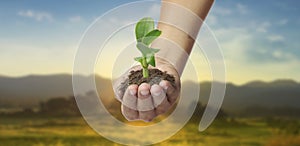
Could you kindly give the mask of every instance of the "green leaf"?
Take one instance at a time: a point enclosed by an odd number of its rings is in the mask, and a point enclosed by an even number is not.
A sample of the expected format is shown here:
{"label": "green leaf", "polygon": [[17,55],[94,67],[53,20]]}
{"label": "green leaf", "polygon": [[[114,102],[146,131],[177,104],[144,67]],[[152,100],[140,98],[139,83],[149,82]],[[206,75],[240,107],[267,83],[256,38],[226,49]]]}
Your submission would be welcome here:
{"label": "green leaf", "polygon": [[145,57],[149,54],[151,54],[153,50],[152,50],[147,46],[143,43],[139,42],[137,44],[137,48],[140,50],[144,57]]}
{"label": "green leaf", "polygon": [[150,48],[149,46],[152,42],[160,36],[162,32],[160,30],[156,29],[154,29],[154,21],[152,18],[146,17],[142,19],[136,24],[135,30],[137,42],[137,45],[136,45],[138,49],[142,53],[143,57],[139,57],[133,58],[137,61],[140,62],[144,70],[143,69],[143,74],[145,69],[145,73],[144,77],[146,76],[148,65],[155,67],[155,65],[156,67],[154,54],[158,52],[159,50],[160,49]]}
{"label": "green leaf", "polygon": [[137,46],[137,47],[141,52],[144,57],[155,54],[156,53],[160,50],[159,49],[151,48],[147,46],[143,43],[142,42],[138,42],[136,46]]}
{"label": "green leaf", "polygon": [[146,58],[148,64],[149,64],[154,67],[156,66],[155,62],[155,58],[154,55],[152,55]]}
{"label": "green leaf", "polygon": [[149,32],[142,38],[142,42],[147,45],[149,45],[157,38],[161,35],[161,31],[157,29],[156,29],[154,30],[153,30]]}
{"label": "green leaf", "polygon": [[150,48],[150,49],[153,54],[159,52],[160,50],[161,49]]}
{"label": "green leaf", "polygon": [[146,18],[143,18],[137,23],[135,28],[136,38],[139,43],[145,35],[146,37],[146,33],[147,35],[150,31],[154,30],[154,21],[153,19],[149,17],[144,17]]}
{"label": "green leaf", "polygon": [[142,63],[143,57],[135,57],[134,60],[139,62]]}

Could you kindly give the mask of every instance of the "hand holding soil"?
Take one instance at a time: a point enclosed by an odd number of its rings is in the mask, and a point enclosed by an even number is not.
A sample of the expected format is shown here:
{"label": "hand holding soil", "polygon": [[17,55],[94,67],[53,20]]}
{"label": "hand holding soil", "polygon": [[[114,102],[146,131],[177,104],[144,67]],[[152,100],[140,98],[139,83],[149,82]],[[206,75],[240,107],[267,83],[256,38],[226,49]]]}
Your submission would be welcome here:
{"label": "hand holding soil", "polygon": [[[157,116],[164,113],[170,109],[177,99],[179,95],[180,91],[180,81],[179,76],[176,70],[172,65],[160,58],[156,58],[156,68],[149,68],[149,76],[150,81],[147,83],[142,83],[127,85],[129,81],[128,78],[128,74],[134,73],[136,74],[140,74],[140,79],[134,81],[141,81],[143,80],[140,66],[136,66],[132,68],[125,74],[118,79],[115,83],[115,88],[118,93],[117,96],[118,100],[122,103],[121,109],[123,114],[127,120],[131,121],[136,120],[150,121]],[[157,69],[163,72],[158,72],[156,69]],[[156,75],[151,76],[153,72]]]}
{"label": "hand holding soil", "polygon": [[169,63],[160,58],[155,57],[155,54],[160,50],[151,47],[151,43],[160,36],[162,32],[154,27],[154,19],[147,17],[145,17],[136,24],[135,31],[137,43],[136,48],[141,52],[142,56],[133,58],[133,59],[141,64],[130,69],[128,73],[124,75],[116,82],[115,87],[116,94],[118,99],[122,104],[121,108],[123,114],[127,120],[136,120],[151,121],[155,117],[166,112],[173,105],[176,100],[179,93],[180,87],[179,76],[175,68]]}
{"label": "hand holding soil", "polygon": [[[209,11],[212,5],[214,0],[191,0],[187,2],[180,0],[162,0],[160,19],[157,26],[158,30],[154,28],[154,20],[148,17],[141,19],[137,24],[135,29],[138,49],[142,54],[142,56],[134,58],[141,65],[133,67],[126,73],[114,82],[114,90],[118,99],[122,104],[122,114],[129,120],[139,120],[150,121],[157,116],[164,113],[169,110],[176,101],[180,92],[180,76],[183,70],[189,54],[190,54],[194,44],[194,40],[198,33],[202,23]],[[165,38],[152,44],[151,43],[159,37]],[[170,42],[175,43],[177,47],[169,47]],[[158,56],[163,58],[159,58],[154,54],[160,51]],[[168,24],[176,24],[176,26],[170,25]],[[190,10],[187,14],[187,9]],[[165,60],[171,61],[171,63],[166,61]],[[167,42],[163,40],[168,40]]]}

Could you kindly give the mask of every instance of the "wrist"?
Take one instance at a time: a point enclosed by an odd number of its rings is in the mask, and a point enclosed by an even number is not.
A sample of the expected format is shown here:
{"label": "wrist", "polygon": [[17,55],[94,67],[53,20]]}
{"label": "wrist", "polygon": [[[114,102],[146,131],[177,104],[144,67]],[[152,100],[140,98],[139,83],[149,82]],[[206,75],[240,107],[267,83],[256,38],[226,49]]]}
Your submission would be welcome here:
{"label": "wrist", "polygon": [[[165,63],[170,64],[175,68],[179,75],[180,77],[183,71],[189,55],[188,54],[187,52],[176,43],[172,41],[161,37],[154,41],[151,47],[156,48],[161,50],[157,53],[156,52],[157,63]],[[160,58],[162,59],[159,59]]]}

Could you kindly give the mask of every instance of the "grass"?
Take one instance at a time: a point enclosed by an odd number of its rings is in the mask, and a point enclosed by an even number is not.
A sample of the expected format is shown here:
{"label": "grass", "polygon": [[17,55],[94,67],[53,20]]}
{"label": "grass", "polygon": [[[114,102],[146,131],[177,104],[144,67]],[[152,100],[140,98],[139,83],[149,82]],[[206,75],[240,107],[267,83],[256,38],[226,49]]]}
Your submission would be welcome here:
{"label": "grass", "polygon": [[[237,119],[233,120],[217,120],[205,131],[201,133],[197,131],[198,125],[191,123],[186,126],[176,134],[169,139],[156,145],[162,146],[165,145],[175,145],[181,146],[185,145],[210,146],[264,146],[262,145],[271,146],[281,146],[285,145],[292,146],[300,146],[300,134],[292,132],[293,133],[286,132],[287,128],[291,127],[288,122],[286,128],[281,125],[283,121],[273,120],[274,124],[271,120],[257,119]],[[82,118],[77,117],[69,118],[21,117],[0,117],[0,146],[20,145],[21,146],[76,146],[113,145],[117,146],[118,145],[100,136],[89,127]],[[300,124],[299,120],[289,120],[289,122],[294,124],[293,127],[298,127]]]}

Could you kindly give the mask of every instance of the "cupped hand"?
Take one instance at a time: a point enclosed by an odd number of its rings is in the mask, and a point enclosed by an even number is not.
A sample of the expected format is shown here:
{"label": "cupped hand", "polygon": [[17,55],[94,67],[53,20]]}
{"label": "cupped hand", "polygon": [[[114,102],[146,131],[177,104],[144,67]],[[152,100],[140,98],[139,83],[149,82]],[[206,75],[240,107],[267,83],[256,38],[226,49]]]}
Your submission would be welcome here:
{"label": "cupped hand", "polygon": [[160,58],[156,58],[156,68],[162,71],[174,76],[175,80],[175,86],[170,83],[169,81],[163,80],[158,84],[151,85],[147,83],[143,83],[140,85],[133,84],[129,85],[125,91],[120,90],[121,85],[128,77],[129,72],[133,70],[138,70],[142,68],[140,66],[136,66],[132,67],[129,71],[120,77],[115,81],[113,86],[117,99],[122,103],[121,108],[122,113],[127,120],[131,121],[138,120],[142,120],[146,122],[150,122],[157,116],[162,114],[166,112],[173,106],[177,99],[179,95],[180,91],[180,79],[178,74],[175,68],[171,64],[164,60]]}

